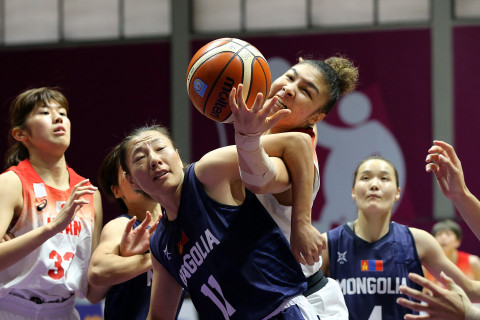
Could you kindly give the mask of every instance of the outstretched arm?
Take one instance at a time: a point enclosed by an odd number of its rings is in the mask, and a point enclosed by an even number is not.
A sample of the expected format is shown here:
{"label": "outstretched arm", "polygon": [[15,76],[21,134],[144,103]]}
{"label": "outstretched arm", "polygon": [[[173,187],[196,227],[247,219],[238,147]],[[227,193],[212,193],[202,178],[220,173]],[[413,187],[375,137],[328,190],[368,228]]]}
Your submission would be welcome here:
{"label": "outstretched arm", "polygon": [[423,319],[442,320],[447,319],[470,320],[480,320],[480,311],[474,307],[462,289],[453,282],[454,281],[442,272],[441,279],[447,288],[447,290],[421,276],[413,273],[409,274],[410,280],[427,289],[429,293],[423,292],[404,286],[400,286],[400,291],[404,294],[421,302],[416,302],[403,298],[396,299],[398,304],[416,311],[428,313],[423,315],[415,315],[409,314],[405,316],[405,319]]}
{"label": "outstretched arm", "polygon": [[465,183],[463,171],[461,163],[453,147],[448,143],[441,141],[434,141],[434,145],[428,150],[428,154],[426,158],[426,171],[434,173],[438,184],[445,196],[450,199],[476,236],[480,239],[480,202],[468,189]]}
{"label": "outstretched arm", "polygon": [[[313,163],[313,154],[311,137],[302,133],[295,135],[281,143],[283,147],[281,157],[287,166],[292,186],[292,218],[291,225],[292,229],[290,241],[293,254],[300,263],[312,265],[319,260],[321,250],[325,248],[325,238],[311,224],[311,197],[313,189],[315,170]],[[263,147],[265,140],[260,141],[260,135],[267,131],[279,120],[291,112],[283,108],[271,116],[269,115],[277,100],[273,98],[269,104],[261,106],[261,96],[257,96],[257,100],[250,110],[246,107],[242,94],[243,87],[239,84],[237,96],[234,88],[230,96],[230,104],[234,117],[235,137],[242,180],[249,189],[257,193],[266,193],[265,187],[275,181],[274,177],[278,175]]]}

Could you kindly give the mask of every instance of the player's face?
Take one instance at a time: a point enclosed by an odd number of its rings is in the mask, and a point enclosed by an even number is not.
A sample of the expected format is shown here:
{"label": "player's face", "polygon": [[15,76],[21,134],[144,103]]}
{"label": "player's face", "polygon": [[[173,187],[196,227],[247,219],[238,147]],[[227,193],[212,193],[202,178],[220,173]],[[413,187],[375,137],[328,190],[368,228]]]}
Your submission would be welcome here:
{"label": "player's face", "polygon": [[442,248],[445,252],[451,252],[459,247],[460,243],[460,242],[457,238],[456,234],[452,231],[447,229],[448,230],[443,230],[436,233],[435,236],[436,239],[439,243]]}
{"label": "player's face", "polygon": [[126,173],[119,166],[118,175],[117,173],[118,185],[116,186],[112,186],[112,191],[116,198],[120,198],[123,200],[127,207],[131,208],[130,207],[135,205],[145,203],[145,197],[143,193],[138,192],[134,190],[129,182],[126,177]]}
{"label": "player's face", "polygon": [[317,112],[321,107],[325,105],[328,99],[328,91],[324,83],[321,73],[314,67],[306,63],[301,63],[294,66],[272,83],[267,102],[276,95],[278,99],[276,106],[273,111],[277,111],[284,108],[291,110],[291,114],[280,120],[272,131],[277,132],[288,131],[295,128],[306,128],[322,120],[325,114]]}
{"label": "player's face", "polygon": [[400,188],[397,188],[394,170],[390,164],[380,159],[372,159],[364,162],[358,169],[355,179],[355,184],[352,190],[352,196],[356,203],[358,210],[366,214],[377,212],[381,214],[386,213],[390,213],[393,207],[395,201],[399,200],[400,194]]}
{"label": "player's face", "polygon": [[167,193],[173,191],[178,190],[183,180],[183,164],[177,151],[174,147],[170,139],[157,131],[152,130],[143,132],[131,139],[127,147],[126,158],[126,162],[130,170],[131,180],[135,189],[141,189],[155,199],[158,199],[161,194]]}
{"label": "player's face", "polygon": [[56,152],[63,154],[70,144],[71,123],[67,115],[66,109],[53,100],[46,104],[37,104],[29,114],[26,119],[26,129],[24,130],[25,138],[23,141],[27,147],[33,147],[39,150]]}

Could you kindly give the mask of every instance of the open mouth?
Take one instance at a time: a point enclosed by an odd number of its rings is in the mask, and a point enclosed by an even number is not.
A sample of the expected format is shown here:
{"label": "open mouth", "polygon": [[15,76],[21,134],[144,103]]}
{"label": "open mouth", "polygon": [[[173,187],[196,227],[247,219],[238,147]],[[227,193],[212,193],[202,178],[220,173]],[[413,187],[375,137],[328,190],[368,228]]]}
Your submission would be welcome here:
{"label": "open mouth", "polygon": [[162,171],[158,172],[154,175],[153,180],[155,181],[159,179],[164,176],[164,175],[168,173],[168,171]]}
{"label": "open mouth", "polygon": [[66,129],[62,126],[55,128],[54,131],[55,134],[62,134],[66,133]]}

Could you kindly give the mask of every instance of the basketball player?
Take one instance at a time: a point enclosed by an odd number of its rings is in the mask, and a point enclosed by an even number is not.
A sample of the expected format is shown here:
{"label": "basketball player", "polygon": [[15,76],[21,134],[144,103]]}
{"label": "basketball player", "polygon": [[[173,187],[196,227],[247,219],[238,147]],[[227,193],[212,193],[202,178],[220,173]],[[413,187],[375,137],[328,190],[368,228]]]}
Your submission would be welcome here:
{"label": "basketball player", "polygon": [[[480,201],[471,193],[466,185],[461,162],[452,146],[444,141],[435,140],[429,150],[426,159],[426,171],[434,173],[438,184],[444,195],[451,200],[462,217],[467,223],[476,236],[480,239]],[[443,283],[447,285],[447,290],[420,276],[411,275],[411,280],[429,289],[433,294],[433,296],[423,293],[411,288],[403,287],[401,289],[404,294],[426,303],[417,303],[404,299],[399,299],[398,303],[417,311],[421,311],[429,313],[431,319],[459,319],[476,320],[480,319],[480,311],[474,307],[463,290],[456,285],[455,282],[459,284],[458,280],[453,280],[445,275]],[[411,315],[407,315],[406,319],[416,319]],[[446,273],[451,276],[447,271]]]}
{"label": "basketball player", "polygon": [[[460,247],[462,239],[462,230],[459,224],[449,219],[448,219],[437,222],[432,228],[431,233],[439,243],[447,257],[462,270],[463,273],[469,278],[475,280],[480,280],[480,258],[477,256],[457,249]],[[436,279],[427,272],[425,275],[427,279],[432,280]]]}
{"label": "basketball player", "polygon": [[290,241],[291,249],[298,261],[302,263],[302,269],[308,280],[308,289],[305,294],[310,303],[314,305],[323,320],[335,320],[348,319],[348,312],[340,289],[336,281],[328,281],[320,269],[322,262],[318,257],[322,248],[319,243],[312,240],[318,238],[319,231],[311,225],[311,207],[318,191],[320,186],[320,179],[317,157],[315,151],[317,137],[315,128],[317,123],[325,118],[337,102],[339,98],[354,89],[358,80],[358,68],[349,60],[343,57],[331,57],[325,60],[299,59],[299,62],[274,81],[271,86],[267,103],[272,99],[278,99],[274,111],[287,109],[292,112],[280,120],[268,133],[272,134],[284,132],[298,131],[307,133],[311,136],[313,153],[312,162],[314,166],[312,173],[314,180],[313,188],[305,183],[298,183],[292,178],[292,189],[280,194],[258,194],[259,201],[264,205]]}
{"label": "basketball player", "polygon": [[[101,164],[98,177],[101,190],[108,198],[116,200],[123,214],[107,223],[103,228],[99,245],[92,255],[89,270],[89,282],[97,286],[105,286],[109,288],[105,301],[104,314],[105,319],[132,319],[144,320],[147,316],[150,302],[152,273],[153,273],[150,255],[148,251],[148,241],[155,228],[161,214],[160,205],[155,201],[142,192],[135,192],[125,178],[125,173],[121,168],[118,156],[118,147],[114,147],[105,158]],[[128,235],[134,232],[139,232],[144,237],[143,241],[130,243]]]}
{"label": "basketball player", "polygon": [[358,219],[327,232],[328,250],[322,253],[324,272],[337,280],[342,288],[351,319],[401,319],[410,311],[394,302],[401,296],[399,289],[400,285],[409,285],[419,291],[419,286],[409,280],[408,273],[422,274],[422,263],[438,279],[442,271],[450,275],[467,291],[468,295],[476,300],[480,299],[480,283],[469,279],[446,257],[437,241],[428,232],[398,224],[390,221],[393,206],[400,196],[397,171],[391,162],[377,156],[372,156],[362,161],[355,171],[352,192],[352,197],[358,208]]}
{"label": "basketball player", "polygon": [[261,109],[261,94],[250,110],[242,102],[234,112],[237,148],[230,146],[212,151],[184,171],[182,162],[165,130],[155,127],[140,128],[127,137],[120,146],[121,165],[134,189],[142,190],[160,203],[164,214],[150,242],[154,271],[149,319],[173,319],[175,314],[182,287],[188,290],[201,319],[318,319],[314,309],[302,294],[306,287],[306,281],[297,262],[291,252],[286,238],[251,191],[277,193],[289,188],[289,175],[281,158],[268,158],[262,146],[263,141],[278,141],[269,144],[269,152],[286,157],[313,157],[306,134],[292,133],[265,137],[260,140],[260,135],[290,111],[282,110],[271,117],[267,117],[276,100]]}
{"label": "basketball player", "polygon": [[69,107],[66,98],[59,91],[49,88],[37,88],[25,91],[16,97],[10,107],[11,134],[13,138],[13,144],[7,153],[6,164],[10,168],[0,176],[0,239],[8,233],[10,240],[0,243],[0,319],[80,319],[75,307],[75,296],[86,297],[92,302],[97,302],[103,293],[88,286],[87,270],[91,252],[97,245],[102,224],[101,198],[97,188],[91,185],[88,180],[80,176],[67,166],[64,154],[70,143],[71,125],[67,114]]}

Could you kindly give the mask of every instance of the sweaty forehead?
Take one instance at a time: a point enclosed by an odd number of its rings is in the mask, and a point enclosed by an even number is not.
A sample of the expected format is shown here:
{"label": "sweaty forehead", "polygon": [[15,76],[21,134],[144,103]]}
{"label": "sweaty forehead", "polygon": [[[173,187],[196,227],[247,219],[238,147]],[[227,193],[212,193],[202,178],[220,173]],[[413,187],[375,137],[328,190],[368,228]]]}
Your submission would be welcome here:
{"label": "sweaty forehead", "polygon": [[171,145],[171,141],[164,135],[157,131],[152,130],[150,131],[146,131],[139,134],[131,139],[128,145],[129,151],[133,153],[139,150],[144,147],[157,143],[162,143],[166,144]]}

